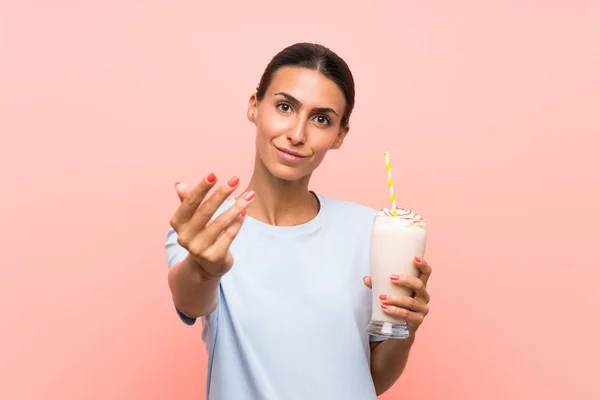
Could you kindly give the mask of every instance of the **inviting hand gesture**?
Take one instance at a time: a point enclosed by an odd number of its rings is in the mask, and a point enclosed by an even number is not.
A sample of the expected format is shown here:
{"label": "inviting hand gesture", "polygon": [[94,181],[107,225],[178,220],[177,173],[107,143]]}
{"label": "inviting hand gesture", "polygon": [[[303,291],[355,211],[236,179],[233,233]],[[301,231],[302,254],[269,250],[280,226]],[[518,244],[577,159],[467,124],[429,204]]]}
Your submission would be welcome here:
{"label": "inviting hand gesture", "polygon": [[206,178],[190,191],[185,184],[181,183],[176,184],[176,190],[181,202],[181,204],[171,219],[170,224],[177,233],[178,237],[178,243],[187,250],[194,264],[200,267],[201,272],[207,277],[220,277],[231,269],[234,260],[229,248],[241,228],[247,208],[254,199],[254,192],[250,191],[239,197],[233,206],[213,220],[213,215],[239,184],[239,179],[235,177],[231,178],[226,184],[219,187],[208,199],[204,200],[208,193],[215,184],[217,179],[215,175],[211,173]]}
{"label": "inviting hand gesture", "polygon": [[[412,297],[406,296],[396,296],[385,293],[380,293],[379,298],[381,302],[380,306],[384,312],[390,315],[404,319],[407,321],[408,328],[411,335],[418,329],[429,311],[428,305],[430,298],[426,288],[432,269],[426,261],[415,258],[414,263],[420,272],[418,277],[391,275],[390,279],[393,283],[413,290],[414,295]],[[371,276],[366,276],[364,280],[365,285],[371,288],[372,284]]]}

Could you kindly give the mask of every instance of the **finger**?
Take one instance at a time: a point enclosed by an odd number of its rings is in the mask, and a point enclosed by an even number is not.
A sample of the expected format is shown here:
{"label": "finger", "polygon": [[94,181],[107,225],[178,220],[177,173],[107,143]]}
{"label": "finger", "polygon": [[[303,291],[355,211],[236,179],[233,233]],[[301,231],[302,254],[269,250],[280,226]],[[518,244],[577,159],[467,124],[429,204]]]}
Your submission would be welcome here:
{"label": "finger", "polygon": [[424,302],[422,298],[417,298],[406,296],[402,296],[388,295],[384,294],[379,296],[379,298],[383,304],[394,306],[400,308],[402,308],[427,315],[428,311],[428,305]]}
{"label": "finger", "polygon": [[371,289],[372,287],[372,278],[369,276],[365,276],[364,278],[363,276],[363,281],[366,286]]}
{"label": "finger", "polygon": [[[190,236],[194,238],[193,246],[197,254],[203,254],[205,250],[213,246],[218,239],[224,232],[246,209],[252,202],[255,196],[254,192],[251,190],[238,198],[234,204],[227,210],[223,212],[216,218],[207,225],[201,225],[205,222],[199,217],[194,216],[191,223],[186,230],[186,236]],[[202,215],[199,211],[197,215]]]}
{"label": "finger", "polygon": [[183,196],[182,203],[175,213],[172,219],[172,223],[179,224],[184,223],[190,220],[207,194],[214,185],[216,181],[216,176],[212,173],[207,176],[189,192],[184,191],[187,187],[186,185],[182,186],[184,190],[180,193],[178,189],[183,184],[179,183],[176,187],[176,191],[181,200]]}
{"label": "finger", "polygon": [[190,225],[196,227],[196,230],[204,229],[212,218],[214,214],[218,209],[233,192],[237,187],[240,179],[234,176],[225,184],[219,186],[212,195],[209,196],[196,210],[190,221]]}
{"label": "finger", "polygon": [[245,213],[246,208],[254,201],[255,195],[254,191],[252,189],[238,198],[234,204],[227,210],[222,213],[215,219],[209,223],[205,230],[205,233],[207,240],[212,240],[211,245],[236,219],[240,214]]}
{"label": "finger", "polygon": [[225,257],[233,241],[239,232],[242,226],[245,219],[245,212],[237,215],[233,222],[229,224],[227,228],[223,232],[215,242],[208,250],[209,254],[214,253],[218,257]]}
{"label": "finger", "polygon": [[423,293],[421,295],[413,296],[417,299],[422,301],[427,304],[430,302],[430,296],[427,290],[425,289]]}
{"label": "finger", "polygon": [[415,297],[422,296],[426,293],[425,287],[425,283],[421,279],[417,277],[402,275],[394,275],[396,274],[390,276],[391,281],[395,284],[401,286],[408,288],[413,290]]}
{"label": "finger", "polygon": [[416,257],[415,256],[414,261],[415,266],[419,269],[420,273],[419,274],[419,279],[421,279],[426,285],[432,272],[432,268],[431,267],[426,261],[419,258],[420,257]]}
{"label": "finger", "polygon": [[175,185],[175,189],[178,196],[181,202],[183,202],[189,195],[190,190],[187,184],[186,184],[182,182],[177,182]]}
{"label": "finger", "polygon": [[381,307],[384,312],[389,315],[400,318],[404,319],[404,320],[412,322],[419,325],[423,322],[425,316],[423,314],[398,307],[390,305],[382,304]]}

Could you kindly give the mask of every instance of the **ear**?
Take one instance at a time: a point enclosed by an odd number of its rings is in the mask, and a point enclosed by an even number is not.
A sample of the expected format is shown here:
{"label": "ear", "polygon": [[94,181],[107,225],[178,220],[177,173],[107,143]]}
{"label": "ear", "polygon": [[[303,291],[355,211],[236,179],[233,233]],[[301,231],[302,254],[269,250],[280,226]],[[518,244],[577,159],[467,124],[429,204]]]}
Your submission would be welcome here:
{"label": "ear", "polygon": [[254,123],[257,110],[257,102],[256,93],[252,95],[251,95],[248,103],[247,116],[247,117],[249,121]]}
{"label": "ear", "polygon": [[341,129],[334,143],[331,148],[332,149],[336,150],[340,148],[350,128],[348,125],[347,126]]}

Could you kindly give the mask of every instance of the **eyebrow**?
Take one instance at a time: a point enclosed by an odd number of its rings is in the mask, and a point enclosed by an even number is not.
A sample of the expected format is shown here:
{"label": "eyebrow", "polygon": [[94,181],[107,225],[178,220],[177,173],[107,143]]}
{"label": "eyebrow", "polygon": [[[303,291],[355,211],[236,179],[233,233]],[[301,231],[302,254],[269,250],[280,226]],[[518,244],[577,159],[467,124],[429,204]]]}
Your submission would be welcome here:
{"label": "eyebrow", "polygon": [[[275,95],[280,95],[284,97],[291,103],[297,106],[298,107],[302,106],[302,102],[301,102],[293,96],[290,94],[283,92],[277,92],[279,93],[275,93]],[[339,116],[335,110],[331,108],[327,107],[318,107],[313,109],[313,111],[320,113],[332,113],[336,115],[337,116]]]}

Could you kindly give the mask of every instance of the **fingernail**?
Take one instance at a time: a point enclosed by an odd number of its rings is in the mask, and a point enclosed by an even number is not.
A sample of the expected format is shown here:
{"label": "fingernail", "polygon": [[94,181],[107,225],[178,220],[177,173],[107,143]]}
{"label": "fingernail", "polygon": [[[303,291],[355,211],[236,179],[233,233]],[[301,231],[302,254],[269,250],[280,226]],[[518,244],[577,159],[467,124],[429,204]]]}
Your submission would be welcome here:
{"label": "fingernail", "polygon": [[243,217],[246,216],[247,212],[246,210],[243,210],[240,215]]}
{"label": "fingernail", "polygon": [[383,301],[387,300],[388,299],[388,295],[384,294],[383,294],[379,296],[379,299]]}
{"label": "fingernail", "polygon": [[390,275],[390,279],[394,281],[398,281],[400,278],[400,276],[398,275]]}
{"label": "fingernail", "polygon": [[384,309],[388,309],[388,306],[385,304],[381,304],[381,308]]}
{"label": "fingernail", "polygon": [[415,258],[416,263],[420,264],[422,261],[419,257],[415,257],[414,260]]}
{"label": "fingernail", "polygon": [[231,178],[229,178],[231,179],[227,182],[228,186],[233,188],[234,187],[239,183],[239,178],[235,176]]}
{"label": "fingernail", "polygon": [[255,196],[255,192],[252,190],[249,191],[249,192],[244,195],[244,200],[248,201],[252,200]]}
{"label": "fingernail", "polygon": [[211,172],[206,178],[206,180],[208,183],[212,183],[216,181],[216,176],[215,174]]}
{"label": "fingernail", "polygon": [[176,181],[174,185],[174,186],[177,190],[178,186],[182,183],[180,181]]}

